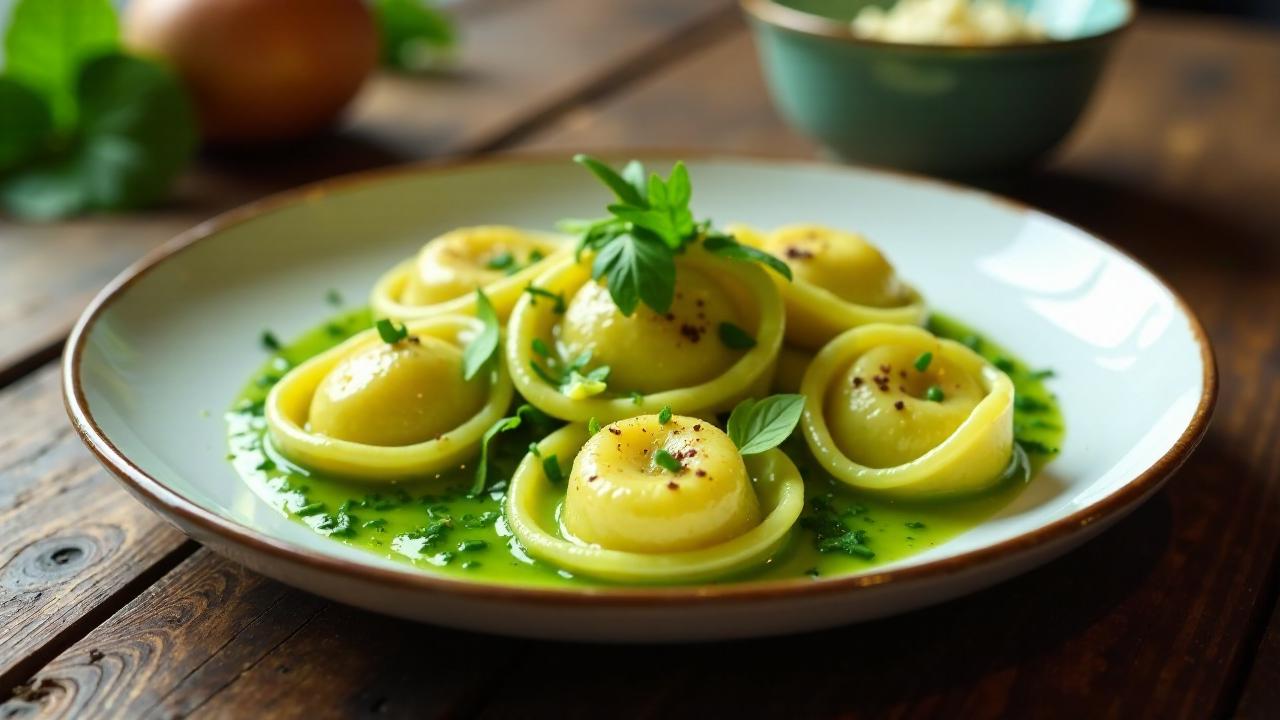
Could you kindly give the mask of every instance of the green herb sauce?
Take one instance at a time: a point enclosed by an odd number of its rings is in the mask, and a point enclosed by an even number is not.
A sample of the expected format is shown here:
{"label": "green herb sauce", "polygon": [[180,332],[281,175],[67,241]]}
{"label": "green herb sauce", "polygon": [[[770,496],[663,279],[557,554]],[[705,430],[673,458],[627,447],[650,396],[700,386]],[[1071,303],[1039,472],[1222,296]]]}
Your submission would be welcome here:
{"label": "green herb sauce", "polygon": [[[593,586],[607,583],[574,575],[528,557],[512,538],[501,515],[506,482],[535,437],[525,427],[496,436],[490,446],[489,477],[498,479],[481,495],[467,494],[474,478],[474,463],[446,477],[421,483],[379,484],[318,476],[289,462],[269,445],[261,408],[269,390],[293,366],[372,326],[367,309],[345,312],[287,345],[280,345],[249,381],[227,415],[231,461],[244,481],[270,506],[338,542],[359,547],[434,573],[507,584],[554,586]],[[805,577],[820,579],[860,572],[932,548],[983,522],[1013,500],[1025,485],[1013,480],[977,496],[924,503],[894,502],[852,490],[829,477],[814,461],[797,435],[782,446],[800,468],[806,484],[806,507],[790,543],[762,567],[718,582]],[[1035,370],[960,322],[935,314],[927,327],[937,335],[961,341],[1010,374],[1016,388],[1015,433],[1030,462],[1032,478],[1060,447],[1065,430],[1057,400],[1044,385],[1051,373]],[[559,511],[557,500],[542,509],[551,518]]]}

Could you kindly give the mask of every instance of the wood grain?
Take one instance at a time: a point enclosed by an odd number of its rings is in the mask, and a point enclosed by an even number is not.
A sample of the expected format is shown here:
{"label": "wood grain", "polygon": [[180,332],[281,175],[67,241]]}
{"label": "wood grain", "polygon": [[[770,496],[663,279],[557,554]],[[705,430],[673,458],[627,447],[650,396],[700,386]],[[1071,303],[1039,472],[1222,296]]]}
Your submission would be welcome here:
{"label": "wood grain", "polygon": [[707,23],[716,23],[735,11],[733,0],[528,0],[521,2],[491,0],[464,18],[465,37],[455,71],[433,76],[378,75],[365,88],[340,132],[283,147],[205,155],[180,184],[171,204],[142,214],[87,218],[47,225],[21,225],[0,218],[0,386],[31,368],[24,357],[51,358],[80,310],[103,284],[150,248],[207,218],[267,194],[338,174],[441,155],[472,153],[500,146],[506,139],[548,120],[580,98],[602,92],[646,65],[638,59],[669,52]]}
{"label": "wood grain", "polygon": [[51,366],[0,394],[0,485],[0,645],[0,688],[7,690],[21,681],[66,644],[65,638],[80,636],[126,602],[194,549],[194,544],[133,501],[98,465],[75,437],[58,402],[58,373]]}

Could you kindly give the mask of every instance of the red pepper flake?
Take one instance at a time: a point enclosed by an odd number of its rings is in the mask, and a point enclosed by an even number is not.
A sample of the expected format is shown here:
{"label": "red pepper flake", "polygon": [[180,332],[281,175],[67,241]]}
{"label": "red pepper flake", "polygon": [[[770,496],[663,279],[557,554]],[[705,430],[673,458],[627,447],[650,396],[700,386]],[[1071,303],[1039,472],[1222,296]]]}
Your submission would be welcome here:
{"label": "red pepper flake", "polygon": [[894,408],[900,411],[905,408],[905,403],[900,400],[894,403]]}
{"label": "red pepper flake", "polygon": [[695,303],[697,307],[703,307],[705,303],[703,299],[701,298],[697,298],[699,299],[696,299]]}
{"label": "red pepper flake", "polygon": [[679,489],[679,485],[673,481],[669,481],[667,484],[667,488],[674,491]]}
{"label": "red pepper flake", "polygon": [[691,342],[696,343],[700,341],[702,334],[702,329],[687,323],[683,323],[680,328],[680,334]]}
{"label": "red pepper flake", "polygon": [[891,366],[887,364],[883,364],[878,367],[882,373],[889,374],[891,371]]}
{"label": "red pepper flake", "polygon": [[598,479],[598,475],[592,475],[588,478],[588,482],[593,482],[597,480]]}
{"label": "red pepper flake", "polygon": [[863,385],[865,381],[859,376],[854,376],[852,383],[854,387],[859,387]]}
{"label": "red pepper flake", "polygon": [[905,379],[907,376],[906,370],[902,370],[898,372],[900,377]]}
{"label": "red pepper flake", "polygon": [[619,429],[614,427],[607,427],[608,431],[616,436],[620,436],[623,432]]}
{"label": "red pepper flake", "polygon": [[694,474],[698,477],[703,477],[707,474],[705,470],[701,469],[697,469]]}
{"label": "red pepper flake", "polygon": [[787,259],[800,260],[811,259],[814,255],[812,252],[803,248],[795,246],[790,246],[786,248],[785,253]]}
{"label": "red pepper flake", "polygon": [[674,321],[675,317],[674,313],[669,312],[665,314],[664,318],[669,321]]}
{"label": "red pepper flake", "polygon": [[692,429],[696,432],[700,431],[702,427],[701,424],[695,424]]}

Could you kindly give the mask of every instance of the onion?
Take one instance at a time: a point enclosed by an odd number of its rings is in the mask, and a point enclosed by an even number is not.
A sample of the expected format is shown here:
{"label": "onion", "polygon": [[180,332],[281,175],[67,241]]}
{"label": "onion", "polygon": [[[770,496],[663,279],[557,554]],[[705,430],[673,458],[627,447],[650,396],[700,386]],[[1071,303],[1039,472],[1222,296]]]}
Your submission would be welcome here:
{"label": "onion", "polygon": [[126,10],[125,43],[140,54],[156,56],[172,65],[184,79],[198,109],[204,138],[216,142],[256,142],[286,139],[314,133],[330,124],[356,93],[377,62],[378,34],[369,12],[362,0],[132,0]]}

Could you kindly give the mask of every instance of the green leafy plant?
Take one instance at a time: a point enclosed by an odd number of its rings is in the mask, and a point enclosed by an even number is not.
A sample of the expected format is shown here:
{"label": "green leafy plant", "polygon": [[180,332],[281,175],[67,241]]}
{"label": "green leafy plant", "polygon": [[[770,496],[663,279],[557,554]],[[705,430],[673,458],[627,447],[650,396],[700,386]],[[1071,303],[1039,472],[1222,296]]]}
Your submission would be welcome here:
{"label": "green leafy plant", "polygon": [[[488,475],[488,466],[489,446],[492,440],[499,434],[515,430],[527,422],[537,427],[547,427],[553,422],[549,417],[529,404],[522,404],[517,409],[514,415],[502,418],[498,420],[486,430],[482,437],[476,471],[470,493],[474,495],[483,491],[487,483]],[[536,453],[536,445],[530,445],[530,451]]]}
{"label": "green leafy plant", "polygon": [[457,43],[457,33],[451,18],[426,0],[372,0],[370,6],[381,37],[380,61],[384,66],[409,71],[427,70],[439,65],[448,57]]}
{"label": "green leafy plant", "polygon": [[796,394],[778,394],[759,400],[745,399],[734,408],[726,425],[726,432],[743,455],[760,453],[778,446],[790,436],[803,412],[804,396]]}
{"label": "green leafy plant", "polygon": [[596,158],[580,154],[574,158],[612,191],[617,201],[608,205],[609,217],[594,221],[564,220],[559,226],[580,233],[578,256],[585,251],[593,251],[592,279],[604,281],[614,303],[625,316],[630,316],[641,302],[658,313],[667,313],[674,298],[676,278],[675,258],[691,244],[701,242],[707,251],[732,259],[761,263],[790,279],[792,274],[786,264],[769,254],[738,243],[732,236],[713,230],[710,223],[696,221],[689,207],[692,191],[690,177],[683,163],[677,162],[665,180],[656,174],[647,175],[642,163],[633,160],[619,172]]}
{"label": "green leafy plant", "polygon": [[0,204],[10,214],[29,219],[53,219],[93,210],[117,210],[143,207],[164,197],[174,179],[191,159],[197,143],[194,115],[188,98],[177,77],[163,65],[119,52],[116,15],[108,0],[19,0],[5,38],[5,74],[0,79]]}

